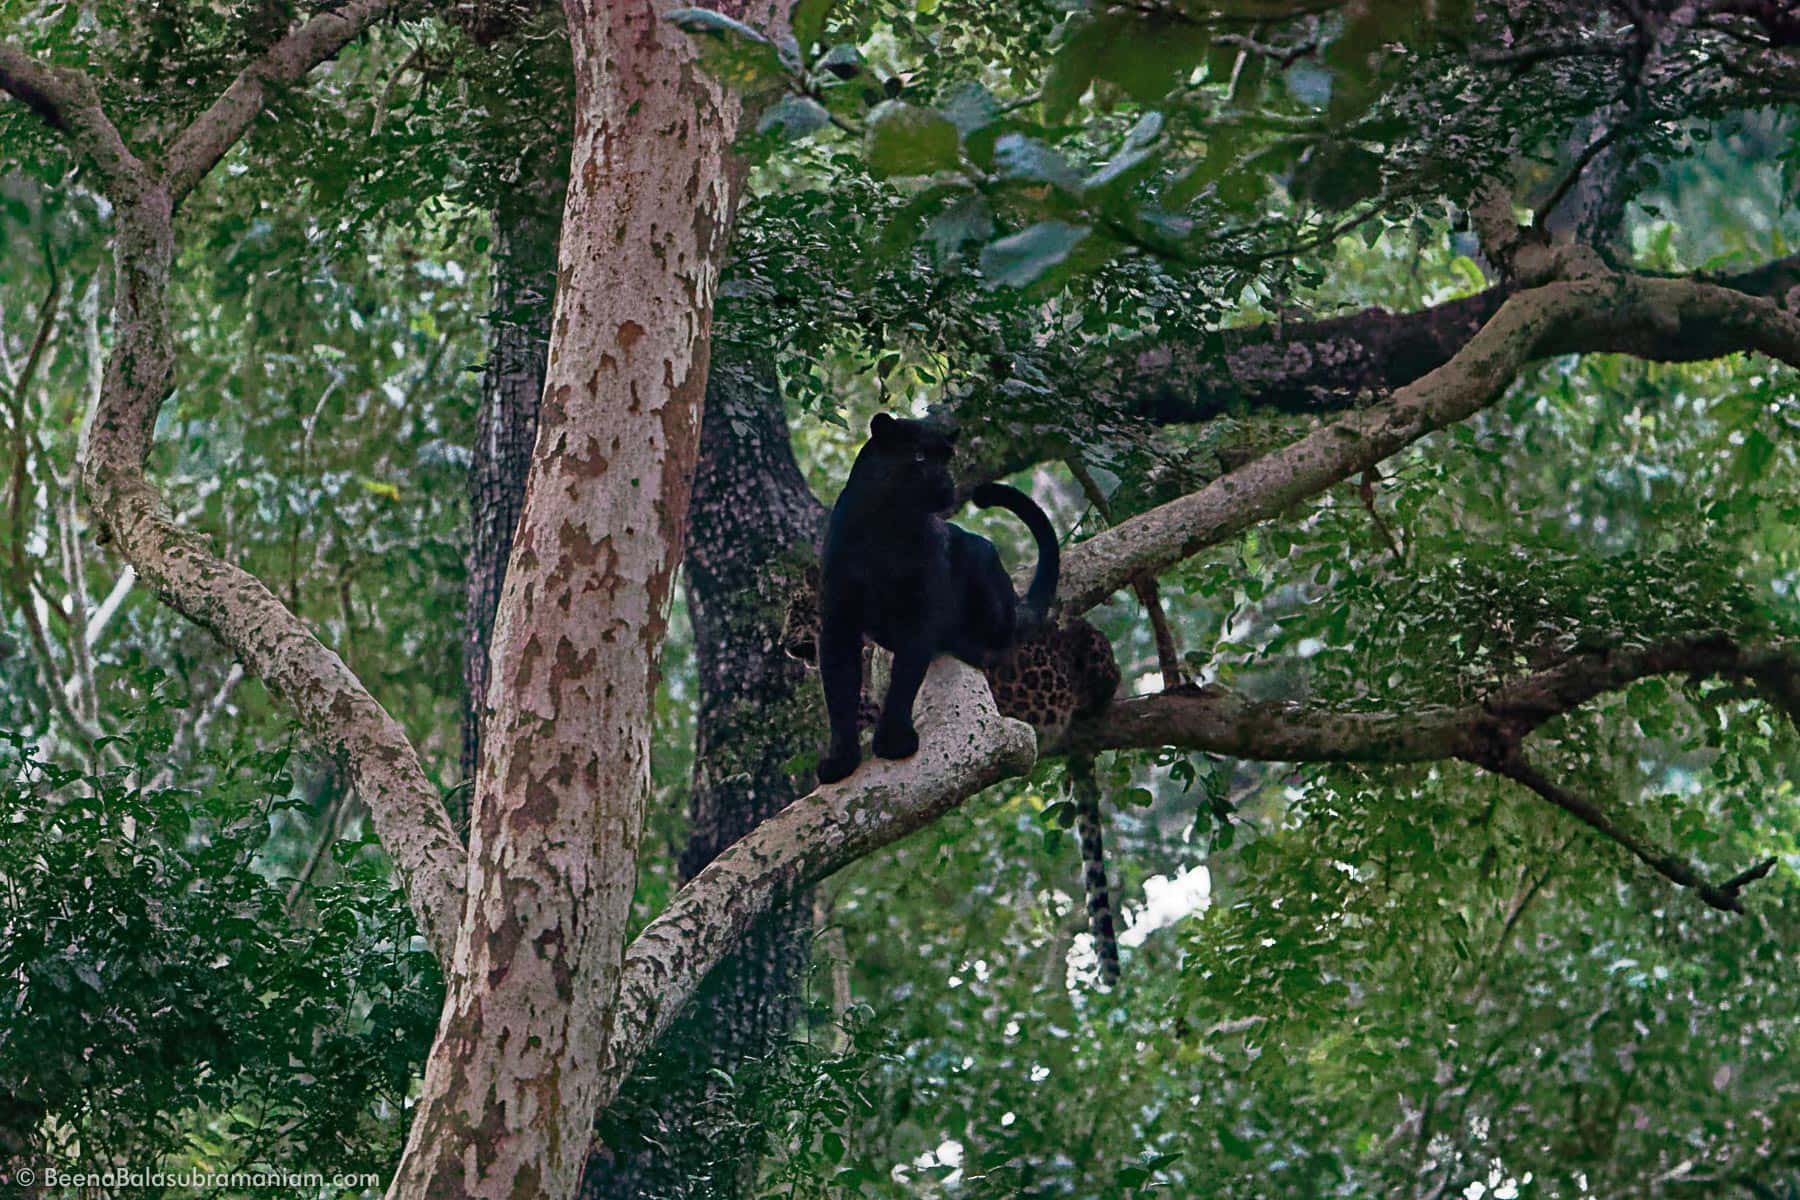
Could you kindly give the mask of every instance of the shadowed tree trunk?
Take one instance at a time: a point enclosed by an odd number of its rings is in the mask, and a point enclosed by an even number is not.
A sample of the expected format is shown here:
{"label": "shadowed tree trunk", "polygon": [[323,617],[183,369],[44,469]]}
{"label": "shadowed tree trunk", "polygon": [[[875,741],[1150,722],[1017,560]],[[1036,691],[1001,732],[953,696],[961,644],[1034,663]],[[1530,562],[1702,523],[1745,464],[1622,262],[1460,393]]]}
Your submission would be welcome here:
{"label": "shadowed tree trunk", "polygon": [[[721,349],[712,364],[685,564],[700,691],[695,776],[689,804],[690,833],[679,867],[685,883],[726,847],[804,792],[783,764],[818,735],[814,688],[777,642],[795,569],[811,555],[825,515],[795,463],[772,365]],[[760,1152],[756,1130],[743,1133],[739,1120],[721,1121],[719,1071],[735,1076],[745,1063],[775,1052],[797,1018],[811,930],[810,903],[803,897],[767,917],[709,977],[690,1008],[632,1080],[598,1132],[603,1150],[590,1157],[581,1193],[584,1200],[676,1200],[683,1196],[732,1197],[748,1194]]]}
{"label": "shadowed tree trunk", "polygon": [[503,193],[492,214],[494,284],[488,355],[470,473],[471,534],[464,647],[465,700],[461,762],[463,778],[473,780],[479,763],[480,723],[487,693],[489,640],[524,495],[525,480],[535,439],[556,273],[557,234],[560,226],[565,158],[522,163],[519,186]]}
{"label": "shadowed tree trunk", "polygon": [[[491,209],[492,308],[489,314],[488,353],[470,471],[471,540],[465,610],[461,771],[463,780],[472,781],[479,766],[481,721],[487,695],[490,637],[523,500],[526,476],[535,441],[555,290],[557,251],[570,150],[564,98],[568,87],[567,43],[563,37],[518,38],[522,25],[510,21],[501,27],[470,29],[471,36],[492,47],[495,73],[537,79],[537,87],[509,77],[490,89],[489,153],[506,179]],[[514,16],[548,24],[559,19],[553,5],[545,4]],[[466,799],[453,815],[459,827],[466,826]]]}

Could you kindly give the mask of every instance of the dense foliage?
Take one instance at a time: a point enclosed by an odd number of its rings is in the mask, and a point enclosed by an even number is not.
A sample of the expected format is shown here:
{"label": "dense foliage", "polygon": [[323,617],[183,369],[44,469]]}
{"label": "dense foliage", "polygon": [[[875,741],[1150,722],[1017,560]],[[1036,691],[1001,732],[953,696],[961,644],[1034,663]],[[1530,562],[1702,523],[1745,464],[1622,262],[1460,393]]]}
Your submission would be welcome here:
{"label": "dense foliage", "polygon": [[[1668,674],[1609,691],[1533,735],[1535,764],[1721,880],[1774,857],[1740,914],[1716,911],[1541,799],[1470,764],[1257,763],[1173,748],[1102,755],[1113,869],[1130,918],[1122,987],[1097,988],[1057,760],[824,884],[808,1017],[787,1053],[732,1074],[709,1112],[721,1158],[758,1147],[764,1196],[1800,1196],[1800,738],[1791,713],[1730,681]],[[761,105],[716,335],[777,365],[803,470],[828,502],[874,410],[954,410],[992,469],[1018,474],[1077,540],[1195,487],[1379,391],[1259,402],[1252,385],[1197,399],[1133,385],[1139,353],[1173,345],[1216,367],[1239,332],[1473,298],[1492,285],[1467,216],[1478,183],[1503,175],[1545,223],[1644,271],[1737,273],[1794,251],[1795,80],[1753,57],[1778,39],[1716,6],[1685,42],[1640,37],[1657,5],[1397,3],[1028,4],[799,0],[791,43],[698,8],[675,16]],[[286,711],[97,546],[75,492],[76,445],[108,340],[110,208],[32,112],[0,103],[0,338],[8,518],[0,536],[0,1135],[29,1126],[61,1160],[390,1169],[441,987],[358,807],[330,764],[296,746]],[[568,98],[520,92],[521,58],[557,45],[554,22],[535,12],[521,37],[490,38],[483,4],[390,20],[273,110],[183,210],[175,321],[184,362],[152,466],[180,512],[318,629],[408,730],[441,788],[456,788],[465,491],[489,289],[487,214]],[[1800,413],[1791,370],[1748,356],[1669,364],[1591,354],[1538,363],[1491,409],[1164,572],[1160,595],[1187,680],[1331,711],[1431,713],[1583,651],[1639,648],[1676,638],[1800,639]],[[276,1],[16,2],[0,5],[0,36],[93,74],[145,143],[181,123],[302,7]],[[697,706],[690,627],[675,621],[658,699],[657,804],[637,901],[646,918],[672,893]],[[1164,686],[1151,622],[1125,591],[1094,611],[1138,695]],[[1024,559],[1019,530],[986,516],[972,522]]]}

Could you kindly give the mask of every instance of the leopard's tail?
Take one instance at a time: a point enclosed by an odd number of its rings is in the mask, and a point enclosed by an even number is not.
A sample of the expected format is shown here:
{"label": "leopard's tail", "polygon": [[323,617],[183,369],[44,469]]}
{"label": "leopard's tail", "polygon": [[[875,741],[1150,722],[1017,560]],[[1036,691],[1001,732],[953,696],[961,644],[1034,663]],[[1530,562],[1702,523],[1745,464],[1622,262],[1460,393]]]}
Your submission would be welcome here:
{"label": "leopard's tail", "polygon": [[1069,758],[1068,769],[1076,812],[1076,822],[1082,857],[1087,909],[1091,934],[1097,955],[1101,980],[1109,988],[1117,984],[1120,974],[1119,949],[1115,925],[1115,917],[1106,869],[1100,807],[1100,793],[1092,757],[1077,755]]}
{"label": "leopard's tail", "polygon": [[1038,558],[1032,579],[1022,600],[1022,607],[1026,610],[1029,626],[1034,627],[1045,622],[1055,593],[1060,571],[1060,555],[1057,535],[1047,515],[1028,495],[1010,485],[987,483],[974,488],[970,498],[979,507],[1002,507],[1018,516],[1032,534],[1036,544]]}

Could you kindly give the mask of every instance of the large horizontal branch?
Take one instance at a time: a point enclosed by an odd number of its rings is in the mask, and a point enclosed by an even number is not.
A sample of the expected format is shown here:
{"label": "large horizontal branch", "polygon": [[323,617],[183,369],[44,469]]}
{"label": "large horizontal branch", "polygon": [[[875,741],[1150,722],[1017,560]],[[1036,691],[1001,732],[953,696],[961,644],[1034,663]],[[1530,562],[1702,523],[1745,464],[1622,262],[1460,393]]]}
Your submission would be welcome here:
{"label": "large horizontal branch", "polygon": [[1070,731],[1070,751],[1091,753],[1104,749],[1178,747],[1261,761],[1396,764],[1460,759],[1518,783],[1622,847],[1669,881],[1694,891],[1708,906],[1741,913],[1741,890],[1773,868],[1771,859],[1716,885],[1682,855],[1659,848],[1595,802],[1549,780],[1526,759],[1521,742],[1537,728],[1599,696],[1642,678],[1671,674],[1740,680],[1783,711],[1800,730],[1800,643],[1743,644],[1721,635],[1672,640],[1655,646],[1581,651],[1546,669],[1501,686],[1477,703],[1397,712],[1337,711],[1284,703],[1251,701],[1218,687],[1173,689],[1157,695],[1123,701]]}
{"label": "large horizontal branch", "polygon": [[178,136],[166,155],[165,175],[169,191],[176,206],[238,141],[279,89],[297,83],[316,67],[332,58],[393,6],[396,0],[352,0],[317,14],[269,47],[263,54],[243,69],[223,93]]}
{"label": "large horizontal branch", "polygon": [[640,1055],[668,1028],[708,973],[755,922],[778,905],[845,866],[933,822],[986,786],[1030,770],[1037,745],[1030,726],[999,715],[983,676],[952,659],[939,659],[931,668],[917,704],[922,749],[906,762],[869,761],[843,783],[821,787],[795,802],[724,851],[680,891],[629,947],[602,1078],[614,1086],[629,1074]]}
{"label": "large horizontal branch", "polygon": [[1393,764],[1491,756],[1519,741],[1547,722],[1638,679],[1672,674],[1746,681],[1800,726],[1800,644],[1742,644],[1719,635],[1675,640],[1646,647],[1585,650],[1543,670],[1499,686],[1477,703],[1394,711],[1337,710],[1280,702],[1251,700],[1221,687],[1185,688],[1119,701],[1070,730],[1068,745],[1073,752],[1176,747],[1259,761]]}
{"label": "large horizontal branch", "polygon": [[1767,875],[1778,861],[1770,857],[1719,885],[1709,881],[1692,862],[1672,851],[1656,848],[1589,798],[1580,795],[1550,780],[1516,749],[1491,760],[1478,762],[1485,769],[1515,782],[1592,828],[1599,834],[1623,848],[1660,875],[1679,886],[1694,891],[1705,904],[1722,911],[1742,913],[1741,888]]}
{"label": "large horizontal branch", "polygon": [[[1378,307],[1312,321],[1282,321],[1221,330],[1204,338],[1125,345],[1097,363],[1084,363],[1064,390],[1095,398],[1103,410],[1153,426],[1196,424],[1234,413],[1330,415],[1388,395],[1449,362],[1516,289],[1499,285],[1419,310],[1396,312]],[[1069,454],[1067,440],[1037,422],[1019,426],[984,420],[966,427],[960,479],[966,488]],[[1779,301],[1800,284],[1800,254],[1744,271],[1684,277]],[[1652,348],[1657,361],[1686,361],[1702,353],[1673,340]]]}
{"label": "large horizontal branch", "polygon": [[[1238,411],[1295,414],[1333,414],[1371,396],[1381,397],[1446,364],[1490,319],[1514,289],[1499,285],[1419,310],[1396,312],[1377,307],[1314,321],[1283,321],[1222,330],[1209,338],[1123,349],[1101,365],[1095,378],[1082,384],[1113,400],[1120,409],[1158,424],[1198,423]],[[1748,270],[1689,277],[1780,302],[1800,283],[1800,255],[1791,255]],[[1658,361],[1683,361],[1694,352],[1675,342],[1655,346]]]}
{"label": "large horizontal branch", "polygon": [[1699,279],[1600,273],[1515,292],[1450,360],[1380,404],[1352,412],[1190,494],[1147,511],[1074,547],[1065,555],[1059,601],[1069,612],[1084,612],[1145,571],[1159,571],[1210,545],[1215,545],[1377,463],[1431,433],[1462,421],[1494,403],[1528,363],[1568,353],[1614,352],[1667,361],[1676,345],[1683,360],[1703,360],[1742,351],[1760,352],[1791,365],[1800,364],[1800,317],[1771,301]]}

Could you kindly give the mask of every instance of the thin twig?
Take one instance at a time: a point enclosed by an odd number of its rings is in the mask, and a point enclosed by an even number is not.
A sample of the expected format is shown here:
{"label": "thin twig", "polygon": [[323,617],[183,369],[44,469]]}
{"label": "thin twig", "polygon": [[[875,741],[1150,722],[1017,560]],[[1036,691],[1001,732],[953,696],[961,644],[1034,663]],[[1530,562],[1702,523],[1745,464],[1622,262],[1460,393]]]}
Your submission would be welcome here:
{"label": "thin twig", "polygon": [[1591,141],[1578,157],[1547,199],[1534,210],[1533,227],[1543,228],[1547,220],[1598,154],[1614,142],[1619,134],[1621,126],[1615,125],[1609,127]]}
{"label": "thin twig", "polygon": [[1742,913],[1741,888],[1769,873],[1776,864],[1775,858],[1764,861],[1717,886],[1707,881],[1691,863],[1675,853],[1656,849],[1619,825],[1595,803],[1551,781],[1528,762],[1516,746],[1475,764],[1519,783],[1625,849],[1650,868],[1677,885],[1694,891],[1704,903],[1722,911]]}
{"label": "thin twig", "polygon": [[[1166,689],[1179,688],[1185,681],[1179,649],[1162,604],[1157,579],[1152,572],[1144,572],[1132,578],[1131,585],[1151,622],[1160,669]],[[1093,507],[1104,523],[1110,526],[1110,506],[1097,482],[1077,458],[1069,458],[1067,465]]]}

